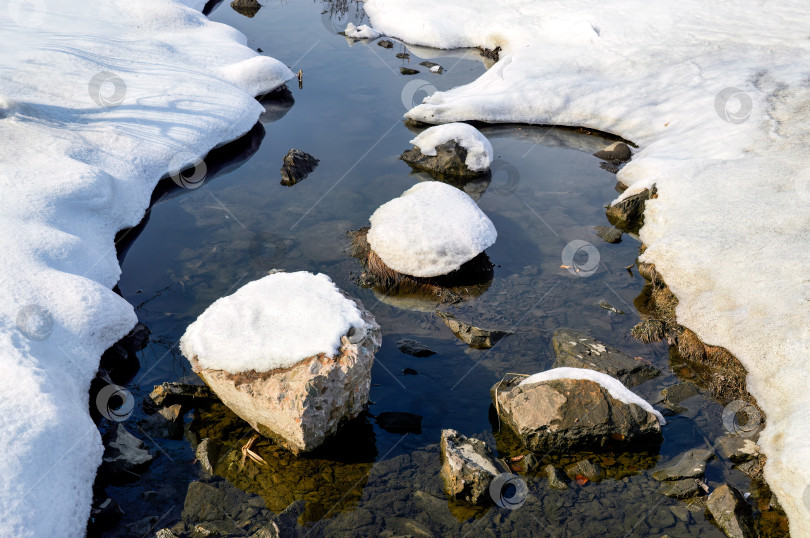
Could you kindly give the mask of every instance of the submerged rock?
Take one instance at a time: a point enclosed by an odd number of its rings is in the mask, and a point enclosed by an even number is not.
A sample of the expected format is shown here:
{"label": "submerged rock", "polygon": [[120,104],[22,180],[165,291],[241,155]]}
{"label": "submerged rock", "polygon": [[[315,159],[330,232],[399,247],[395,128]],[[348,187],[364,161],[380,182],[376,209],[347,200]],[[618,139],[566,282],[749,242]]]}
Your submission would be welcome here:
{"label": "submerged rock", "polygon": [[541,473],[548,481],[549,488],[560,490],[564,490],[569,489],[566,479],[566,475],[551,464],[547,464],[542,468]]}
{"label": "submerged rock", "polygon": [[600,159],[611,162],[617,161],[622,162],[631,160],[632,154],[628,145],[619,141],[613,143],[601,150],[593,154]]}
{"label": "submerged rock", "polygon": [[715,445],[720,455],[734,463],[743,463],[755,459],[760,453],[760,447],[751,439],[730,433],[728,433],[715,440]]}
{"label": "submerged rock", "polygon": [[524,384],[517,379],[496,383],[491,390],[491,395],[502,424],[511,429],[528,449],[536,453],[558,453],[580,449],[584,450],[635,449],[661,443],[661,429],[658,416],[634,403],[626,403],[612,396],[609,390],[601,384],[588,379],[571,379],[563,378]]}
{"label": "submerged rock", "polygon": [[658,376],[661,372],[654,367],[632,357],[585,334],[566,328],[562,328],[555,331],[552,338],[552,344],[557,358],[554,367],[568,367],[589,369],[604,373],[618,379],[625,385],[631,387]]}
{"label": "submerged rock", "polygon": [[604,241],[613,244],[617,244],[621,242],[622,238],[623,232],[617,228],[612,226],[594,226],[594,231],[597,236]]}
{"label": "submerged rock", "polygon": [[457,337],[472,347],[478,349],[487,349],[493,347],[498,341],[507,336],[515,333],[511,331],[489,330],[473,326],[459,320],[451,314],[445,312],[437,311],[436,313]]}
{"label": "submerged rock", "polygon": [[595,482],[601,481],[604,475],[604,472],[598,464],[591,462],[588,458],[577,462],[566,467],[566,475],[573,480],[575,480],[580,483],[584,483],[583,478],[588,481]]}
{"label": "submerged rock", "polygon": [[677,499],[686,499],[694,497],[698,495],[702,492],[701,484],[700,480],[692,478],[665,482],[664,482],[659,492],[665,496]]}
{"label": "submerged rock", "polygon": [[117,483],[131,481],[138,478],[154,459],[147,449],[142,441],[133,435],[120,423],[116,423],[103,437],[102,441],[105,447],[103,458],[98,473],[106,481]]}
{"label": "submerged rock", "polygon": [[717,488],[709,495],[706,505],[707,510],[724,533],[730,538],[752,538],[757,535],[754,529],[752,511],[741,493],[735,488],[727,484]]}
{"label": "submerged rock", "polygon": [[183,431],[184,427],[183,423],[184,407],[180,404],[175,404],[170,406],[159,409],[156,413],[149,415],[141,424],[142,429],[153,437],[158,437],[178,440],[183,437]]}
{"label": "submerged rock", "polygon": [[490,449],[483,441],[467,437],[452,429],[442,430],[440,448],[442,456],[442,465],[440,473],[445,493],[454,499],[463,501],[476,505],[489,504],[491,500],[489,493],[489,487],[492,480],[499,472]]}
{"label": "submerged rock", "polygon": [[[263,436],[274,439],[282,446],[295,453],[310,451],[318,446],[344,422],[359,415],[367,405],[374,354],[381,345],[380,328],[370,313],[340,290],[326,276],[301,272],[273,274],[248,284],[231,296],[218,300],[190,326],[181,340],[181,349],[191,363],[192,367],[226,405]],[[336,351],[300,356],[317,349],[326,349],[332,345],[333,339],[340,341]],[[245,339],[245,345],[231,341],[228,327],[239,331],[239,340]],[[317,326],[311,327],[298,325],[297,319],[304,319]]]}
{"label": "submerged rock", "polygon": [[318,165],[319,160],[304,152],[296,149],[291,149],[284,157],[281,172],[282,179],[281,184],[285,186],[292,186],[306,178]]}
{"label": "submerged rock", "polygon": [[706,464],[714,455],[714,451],[707,449],[693,449],[684,453],[677,459],[669,463],[653,473],[653,477],[657,480],[662,481],[670,481],[691,478],[697,478],[702,477],[705,472]]}
{"label": "submerged rock", "polygon": [[427,357],[436,354],[436,352],[417,341],[412,339],[402,339],[397,342],[398,349],[403,353],[417,357]]}
{"label": "submerged rock", "polygon": [[625,312],[617,308],[607,301],[605,300],[600,300],[597,304],[599,307],[610,312],[614,314],[621,315],[625,315]]}

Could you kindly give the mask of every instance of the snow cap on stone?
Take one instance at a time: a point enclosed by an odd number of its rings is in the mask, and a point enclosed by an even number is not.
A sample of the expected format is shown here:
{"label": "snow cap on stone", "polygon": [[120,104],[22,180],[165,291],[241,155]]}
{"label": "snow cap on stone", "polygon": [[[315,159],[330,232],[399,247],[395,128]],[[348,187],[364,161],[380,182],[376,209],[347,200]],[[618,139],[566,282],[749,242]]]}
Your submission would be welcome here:
{"label": "snow cap on stone", "polygon": [[238,373],[253,370],[261,372],[290,367],[306,358],[322,353],[335,357],[341,344],[341,338],[353,328],[365,330],[367,325],[354,301],[348,299],[326,275],[306,272],[272,274],[247,284],[231,295],[218,299],[189,326],[180,343],[182,353],[189,359],[196,359],[202,368]]}
{"label": "snow cap on stone", "polygon": [[493,244],[498,235],[492,222],[465,192],[441,182],[429,181],[417,185],[404,192],[401,196],[379,207],[370,218],[371,225],[367,238],[371,248],[387,266],[398,272],[417,277],[434,277],[452,272]]}
{"label": "snow cap on stone", "polygon": [[465,161],[466,166],[475,172],[483,172],[489,169],[493,159],[494,154],[492,146],[488,139],[481,134],[475,127],[464,123],[449,123],[428,128],[409,142],[418,147],[422,154],[429,156],[437,155],[436,147],[449,141],[454,140],[468,151]]}

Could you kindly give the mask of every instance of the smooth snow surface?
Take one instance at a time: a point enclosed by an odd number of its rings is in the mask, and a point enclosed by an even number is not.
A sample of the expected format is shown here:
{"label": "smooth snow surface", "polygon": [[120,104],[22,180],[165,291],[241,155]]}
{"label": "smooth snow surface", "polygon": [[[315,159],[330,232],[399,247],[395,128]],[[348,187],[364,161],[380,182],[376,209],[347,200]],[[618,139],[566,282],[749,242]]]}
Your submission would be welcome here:
{"label": "smooth snow surface", "polygon": [[468,151],[465,161],[466,166],[474,171],[484,172],[489,169],[494,155],[491,143],[473,126],[463,123],[449,123],[428,128],[409,142],[417,146],[424,155],[433,156],[437,154],[436,147],[449,141],[454,140]]}
{"label": "smooth snow surface", "polygon": [[293,76],[281,62],[260,58],[245,45],[245,37],[230,27],[210,22],[197,11],[171,0],[105,1],[49,0],[45,2],[0,2],[0,193],[0,455],[0,536],[83,536],[91,506],[91,486],[103,451],[99,434],[89,415],[88,391],[102,352],[127,333],[137,321],[131,306],[111,290],[119,278],[114,233],[141,220],[155,185],[179,154],[186,163],[203,156],[214,146],[239,137],[253,126],[263,109],[251,94],[269,91]]}
{"label": "smooth snow surface", "polygon": [[180,343],[180,349],[187,358],[197,358],[201,367],[235,373],[250,371],[265,372],[280,368],[288,368],[306,358],[322,353],[335,357],[341,344],[341,338],[354,328],[364,331],[367,327],[355,302],[345,297],[327,275],[305,272],[272,274],[247,284],[231,295],[218,299],[189,326]]}
{"label": "smooth snow surface", "polygon": [[586,369],[563,367],[552,369],[532,375],[521,381],[518,385],[527,385],[547,381],[563,379],[586,380],[596,382],[607,390],[612,397],[626,404],[636,404],[646,411],[655,415],[661,425],[667,424],[665,418],[645,400],[628,389],[617,379],[598,371]]}
{"label": "smooth snow surface", "polygon": [[345,36],[356,39],[375,39],[381,35],[381,34],[367,25],[355,26],[353,23],[349,22],[344,32]]}
{"label": "smooth snow surface", "polygon": [[382,205],[370,217],[371,224],[367,237],[371,249],[391,268],[401,273],[418,277],[430,277],[442,275],[452,272],[493,244],[498,235],[492,222],[466,193],[456,188],[437,181],[427,181],[418,184],[404,192],[401,196]]}
{"label": "smooth snow surface", "polygon": [[640,237],[648,247],[641,260],[654,263],[679,299],[678,321],[696,332],[706,343],[727,347],[749,371],[748,386],[767,416],[767,425],[758,442],[768,456],[764,474],[788,514],[793,536],[810,536],[810,466],[810,353],[810,157],[810,11],[805,0],[745,0],[717,4],[691,0],[674,3],[621,0],[605,5],[589,0],[559,2],[459,0],[367,0],[365,10],[376,29],[410,43],[444,48],[481,46],[492,49],[501,45],[500,62],[474,82],[445,92],[436,92],[406,115],[431,124],[473,120],[581,126],[615,133],[640,145],[632,160],[617,176],[630,187],[622,196],[628,196],[656,183],[659,197],[648,202]]}

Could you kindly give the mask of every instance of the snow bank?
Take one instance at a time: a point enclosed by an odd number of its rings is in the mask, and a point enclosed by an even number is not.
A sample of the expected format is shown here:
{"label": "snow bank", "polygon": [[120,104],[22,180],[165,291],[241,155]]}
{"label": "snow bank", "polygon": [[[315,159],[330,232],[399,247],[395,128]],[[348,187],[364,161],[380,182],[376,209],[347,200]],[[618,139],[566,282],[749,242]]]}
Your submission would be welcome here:
{"label": "snow bank", "polygon": [[409,142],[418,147],[422,154],[429,156],[437,156],[436,147],[449,141],[454,140],[468,151],[465,161],[466,166],[472,170],[482,172],[488,170],[492,162],[494,154],[491,144],[475,127],[464,123],[449,123],[428,128]]}
{"label": "snow bank", "polygon": [[748,0],[720,5],[691,0],[671,4],[638,0],[619,0],[606,7],[588,0],[551,3],[526,0],[449,0],[439,3],[427,0],[368,0],[364,7],[376,29],[408,42],[441,47],[502,47],[500,62],[474,82],[445,92],[436,92],[406,116],[431,123],[477,120],[582,126],[615,133],[640,144],[633,160],[619,174],[627,196],[656,183],[659,198],[648,202],[641,238],[648,247],[642,259],[654,263],[679,299],[678,319],[709,343],[726,347],[740,359],[750,373],[747,386],[767,414],[767,425],[758,442],[769,456],[764,473],[790,518],[793,535],[810,535],[810,509],[802,498],[810,484],[810,420],[810,281],[806,276],[810,261],[810,166],[808,116],[810,109],[810,13],[804,0]]}
{"label": "snow bank", "polygon": [[91,487],[102,452],[100,436],[88,414],[88,391],[102,352],[131,329],[137,320],[131,306],[111,290],[120,276],[114,241],[116,231],[136,224],[142,217],[156,182],[178,158],[188,163],[206,154],[212,147],[240,136],[253,126],[262,110],[251,94],[271,90],[293,75],[279,62],[255,59],[256,53],[245,46],[246,38],[232,28],[208,21],[198,12],[170,0],[128,2],[49,0],[45,2],[0,3],[0,103],[0,302],[0,536],[83,536],[91,504]]}
{"label": "snow bank", "polygon": [[519,383],[519,385],[527,385],[547,381],[563,379],[586,380],[596,382],[608,391],[612,397],[626,404],[636,404],[646,411],[655,415],[662,426],[666,424],[664,417],[645,400],[628,389],[617,379],[598,371],[586,369],[563,367],[552,369],[529,376]]}
{"label": "snow bank", "polygon": [[372,250],[391,268],[401,273],[418,277],[432,277],[446,274],[455,270],[493,244],[498,236],[493,224],[468,195],[459,189],[437,181],[429,181],[418,184],[404,192],[401,196],[382,205],[370,217],[370,227],[367,238]]}
{"label": "snow bank", "polygon": [[336,356],[343,336],[352,328],[365,329],[367,325],[363,320],[355,302],[345,297],[327,275],[305,272],[272,274],[247,284],[231,295],[219,299],[206,309],[187,329],[180,343],[180,349],[187,358],[196,358],[202,367],[236,373],[252,370],[264,372],[280,368],[288,368],[306,358],[323,353],[329,356]]}
{"label": "snow bank", "polygon": [[346,37],[357,39],[375,39],[381,35],[381,34],[367,25],[355,26],[353,23],[349,22],[346,27],[344,33]]}

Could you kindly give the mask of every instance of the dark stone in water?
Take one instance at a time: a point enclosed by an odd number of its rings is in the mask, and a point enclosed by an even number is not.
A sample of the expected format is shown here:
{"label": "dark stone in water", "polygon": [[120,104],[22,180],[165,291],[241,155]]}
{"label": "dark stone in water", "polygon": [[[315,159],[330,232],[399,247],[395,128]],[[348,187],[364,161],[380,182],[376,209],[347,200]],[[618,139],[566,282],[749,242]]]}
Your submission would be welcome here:
{"label": "dark stone in water", "polygon": [[415,414],[404,412],[382,412],[376,418],[377,424],[383,429],[389,432],[402,434],[409,433],[422,434],[421,425],[422,417]]}
{"label": "dark stone in water", "polygon": [[594,226],[594,230],[596,235],[601,239],[606,242],[612,244],[617,244],[621,242],[623,233],[622,231],[612,226]]}
{"label": "dark stone in water", "polygon": [[377,42],[377,45],[387,49],[393,48],[394,45],[392,41],[388,40],[381,40]]}
{"label": "dark stone in water", "polygon": [[281,184],[287,186],[292,186],[304,179],[314,170],[319,162],[319,160],[304,152],[296,149],[291,149],[284,158],[281,170],[282,179]]}
{"label": "dark stone in water", "polygon": [[712,516],[718,525],[729,538],[752,538],[757,535],[754,529],[752,510],[741,493],[735,488],[726,484],[715,489],[709,496],[706,504],[707,510]]}
{"label": "dark stone in water", "polygon": [[428,61],[424,61],[419,64],[428,68],[430,68],[429,69],[439,65],[439,64],[432,62]]}
{"label": "dark stone in water", "polygon": [[555,331],[552,338],[552,342],[557,359],[554,364],[555,368],[564,367],[583,368],[602,372],[618,379],[627,386],[632,387],[661,374],[659,370],[589,336],[571,329],[563,328]]}
{"label": "dark stone in water", "polygon": [[111,529],[120,519],[125,514],[116,501],[104,494],[104,498],[98,502],[94,499],[93,507],[91,509],[90,517],[88,521],[87,536],[99,536],[103,533]]}
{"label": "dark stone in water", "polygon": [[107,374],[111,382],[121,385],[131,380],[140,368],[137,352],[145,348],[149,344],[150,333],[149,329],[141,323],[137,323],[129,333],[104,352],[100,360],[99,369]]}
{"label": "dark stone in water", "polygon": [[400,67],[400,71],[402,75],[414,75],[419,73],[419,71],[417,70],[405,67]]}
{"label": "dark stone in water", "polygon": [[728,433],[715,440],[715,445],[719,453],[725,458],[734,463],[741,463],[749,461],[757,457],[759,453],[759,448],[753,440],[736,434]]}
{"label": "dark stone in water", "polygon": [[154,390],[150,394],[148,398],[144,399],[144,410],[149,414],[157,412],[159,408],[172,406],[176,404],[179,404],[186,408],[194,408],[201,405],[205,405],[218,400],[216,396],[207,385],[197,385],[175,382],[166,382],[162,384],[154,386]]}
{"label": "dark stone in water", "polygon": [[142,441],[133,435],[120,423],[116,423],[102,438],[105,449],[103,458],[98,473],[101,482],[118,484],[134,481],[149,465],[153,458]]}
{"label": "dark stone in water", "polygon": [[653,477],[657,480],[662,481],[669,481],[702,477],[705,471],[707,461],[711,459],[714,455],[713,450],[705,449],[693,449],[684,453],[677,459],[669,463],[653,473]]}
{"label": "dark stone in water", "polygon": [[436,155],[432,156],[424,155],[418,147],[406,151],[399,157],[416,170],[422,170],[434,175],[438,174],[437,179],[443,180],[445,176],[459,178],[472,178],[486,175],[488,171],[472,171],[466,164],[467,150],[454,140],[436,146]]}
{"label": "dark stone in water", "polygon": [[451,314],[444,312],[438,311],[437,314],[457,337],[472,347],[478,349],[487,349],[492,347],[500,340],[506,336],[514,334],[512,331],[488,330],[473,326],[457,319]]}
{"label": "dark stone in water", "polygon": [[702,491],[700,480],[692,478],[687,479],[665,482],[660,489],[660,493],[666,496],[677,499],[685,499],[697,496]]}
{"label": "dark stone in water", "polygon": [[601,300],[596,304],[600,307],[610,312],[615,314],[624,315],[625,312],[615,307],[606,300]]}
{"label": "dark stone in water", "polygon": [[595,153],[594,156],[608,162],[616,164],[616,162],[624,162],[630,160],[632,155],[630,148],[624,142],[616,142]]}
{"label": "dark stone in water", "polygon": [[184,408],[179,403],[159,409],[156,413],[147,416],[145,420],[141,421],[141,427],[149,436],[177,440],[183,438],[183,422]]}
{"label": "dark stone in water", "polygon": [[262,7],[260,3],[256,0],[233,0],[230,4],[233,10],[248,18],[253,18],[258,12]]}
{"label": "dark stone in water", "polygon": [[632,195],[617,203],[607,208],[606,212],[609,222],[618,228],[626,232],[637,232],[643,224],[643,213],[646,201],[656,197],[656,190],[654,186],[652,189],[646,189],[636,194]]}
{"label": "dark stone in water", "polygon": [[576,462],[566,467],[566,475],[573,480],[581,481],[584,478],[592,482],[598,482],[602,480],[604,473],[601,467],[597,464],[587,459]]}
{"label": "dark stone in water", "polygon": [[412,339],[403,339],[397,342],[397,346],[400,351],[406,354],[418,357],[427,357],[436,354],[436,352],[417,341]]}
{"label": "dark stone in water", "polygon": [[410,368],[404,368],[402,371],[403,375],[418,375],[418,371],[414,369]]}
{"label": "dark stone in water", "polygon": [[397,53],[396,56],[397,58],[402,59],[408,59],[410,58],[410,54],[408,53]]}
{"label": "dark stone in water", "polygon": [[570,489],[567,483],[565,474],[551,464],[547,464],[541,469],[541,474],[548,479],[549,488],[561,490]]}

